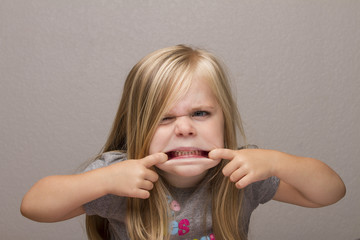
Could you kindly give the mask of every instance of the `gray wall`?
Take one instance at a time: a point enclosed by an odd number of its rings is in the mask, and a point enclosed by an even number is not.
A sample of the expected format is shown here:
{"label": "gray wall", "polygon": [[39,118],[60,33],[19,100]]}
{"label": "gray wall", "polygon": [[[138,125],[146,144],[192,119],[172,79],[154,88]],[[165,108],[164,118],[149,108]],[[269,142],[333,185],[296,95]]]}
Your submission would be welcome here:
{"label": "gray wall", "polygon": [[321,159],[337,171],[345,181],[348,191],[346,197],[337,204],[321,209],[307,209],[271,201],[255,211],[252,221],[250,238],[254,240],[265,239],[360,239],[360,190],[359,186],[360,127],[360,78],[360,1],[219,1],[195,1],[191,0],[161,1],[112,1],[87,0],[40,1],[0,0],[0,99],[1,121],[0,144],[1,148],[0,189],[1,194],[0,223],[1,239],[85,239],[83,217],[60,223],[46,224],[36,223],[22,217],[18,211],[23,194],[38,180],[46,175],[73,173],[81,164],[100,150],[106,138],[118,104],[125,76],[133,65],[144,55],[156,49],[180,43],[190,44],[206,48],[216,53],[227,64],[231,76],[236,86],[235,90],[249,140],[263,147]]}

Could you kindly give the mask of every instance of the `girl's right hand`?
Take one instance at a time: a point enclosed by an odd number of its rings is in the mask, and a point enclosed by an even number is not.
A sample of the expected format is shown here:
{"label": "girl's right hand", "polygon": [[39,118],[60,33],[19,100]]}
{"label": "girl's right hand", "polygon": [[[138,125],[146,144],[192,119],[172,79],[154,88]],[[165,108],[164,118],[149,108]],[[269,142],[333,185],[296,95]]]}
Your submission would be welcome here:
{"label": "girl's right hand", "polygon": [[154,170],[150,169],[153,166],[159,163],[167,162],[167,155],[163,153],[157,153],[148,156],[144,158],[136,160],[129,159],[109,166],[104,168],[105,172],[105,188],[107,189],[107,193],[116,195],[121,196],[139,198],[145,199],[150,197],[150,191],[153,187],[159,176]]}
{"label": "girl's right hand", "polygon": [[150,169],[155,164],[167,161],[167,155],[163,153],[157,153],[138,160],[128,160],[105,167],[79,174],[69,175],[57,175],[45,177],[34,184],[24,197],[21,206],[21,211],[23,215],[33,220],[41,222],[51,222],[62,221],[79,215],[85,212],[82,206],[86,203],[103,196],[107,194],[112,194],[122,196],[141,198],[148,198],[150,195],[149,191],[153,188],[153,183],[158,180],[158,176],[154,171]]}

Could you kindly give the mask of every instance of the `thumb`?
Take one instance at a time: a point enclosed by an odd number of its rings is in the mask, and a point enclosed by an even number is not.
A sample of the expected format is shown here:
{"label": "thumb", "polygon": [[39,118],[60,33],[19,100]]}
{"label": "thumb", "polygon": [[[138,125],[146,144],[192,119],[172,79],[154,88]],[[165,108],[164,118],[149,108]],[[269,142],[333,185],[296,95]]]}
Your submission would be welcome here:
{"label": "thumb", "polygon": [[164,153],[157,153],[149,155],[142,159],[141,160],[145,167],[149,168],[159,163],[163,163],[167,161],[168,158],[166,154]]}
{"label": "thumb", "polygon": [[222,148],[217,148],[219,149],[215,149],[209,152],[209,158],[216,160],[224,159],[228,160],[232,160],[235,156],[235,154],[234,150]]}

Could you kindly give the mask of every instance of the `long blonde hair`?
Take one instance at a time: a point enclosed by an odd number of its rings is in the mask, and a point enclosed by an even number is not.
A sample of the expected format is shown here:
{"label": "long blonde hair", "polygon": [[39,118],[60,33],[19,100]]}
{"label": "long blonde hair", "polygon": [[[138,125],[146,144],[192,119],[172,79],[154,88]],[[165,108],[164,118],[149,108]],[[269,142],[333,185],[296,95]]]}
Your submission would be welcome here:
{"label": "long blonde hair", "polygon": [[[235,150],[238,146],[237,139],[237,131],[246,143],[245,136],[240,116],[231,92],[227,77],[220,63],[213,55],[206,51],[182,45],[178,45],[156,51],[146,56],[132,68],[126,80],[121,101],[110,134],[102,152],[118,150],[127,152],[129,159],[140,159],[147,155],[152,138],[161,118],[173,103],[186,93],[195,77],[201,77],[207,80],[215,95],[223,111],[225,124],[224,135],[224,147]],[[132,240],[169,239],[169,225],[170,219],[167,198],[168,192],[165,181],[161,176],[154,186],[149,199],[128,198],[127,209],[127,231]],[[220,171],[227,162],[223,159],[220,164],[209,171],[211,189],[209,194],[211,195],[213,231],[216,239],[246,239],[246,232],[241,226],[241,209],[243,192],[235,187]],[[98,216],[87,216],[87,231],[89,239],[106,239],[108,235],[108,221]]]}

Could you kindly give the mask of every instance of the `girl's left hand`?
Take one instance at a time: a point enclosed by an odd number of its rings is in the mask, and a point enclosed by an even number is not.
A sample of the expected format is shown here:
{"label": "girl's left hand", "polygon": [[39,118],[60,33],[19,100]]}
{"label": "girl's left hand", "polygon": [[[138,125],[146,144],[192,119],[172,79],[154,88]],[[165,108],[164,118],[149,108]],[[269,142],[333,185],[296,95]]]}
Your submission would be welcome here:
{"label": "girl's left hand", "polygon": [[273,176],[275,165],[275,158],[272,157],[272,150],[258,149],[243,149],[239,150],[223,149],[213,149],[209,154],[210,159],[225,159],[231,161],[227,164],[226,164],[222,171],[225,176],[229,177],[230,181],[234,182],[237,188],[244,188],[250,184],[257,181],[264,180],[272,176]]}

